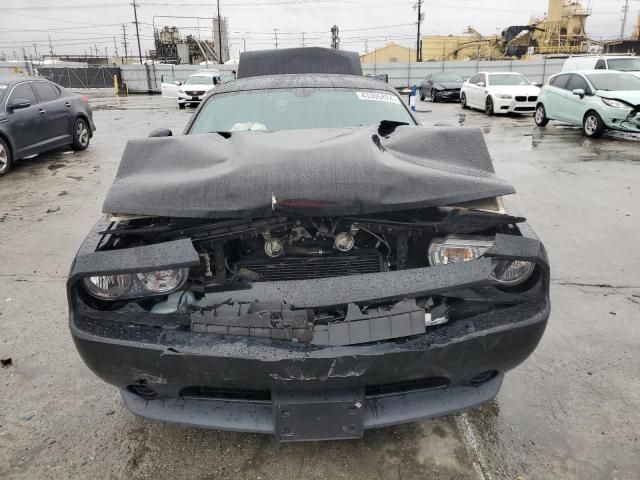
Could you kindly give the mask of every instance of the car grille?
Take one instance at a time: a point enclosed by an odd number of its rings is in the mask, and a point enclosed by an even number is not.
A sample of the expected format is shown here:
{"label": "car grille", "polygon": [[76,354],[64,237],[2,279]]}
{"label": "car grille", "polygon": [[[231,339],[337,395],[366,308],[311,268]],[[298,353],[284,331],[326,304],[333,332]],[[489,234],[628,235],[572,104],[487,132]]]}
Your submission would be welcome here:
{"label": "car grille", "polygon": [[[182,389],[178,394],[182,397],[195,399],[226,400],[233,401],[258,402],[271,402],[272,396],[270,389],[246,389],[202,386],[189,386]],[[444,388],[449,385],[449,379],[445,377],[430,377],[425,378],[385,384],[374,384],[365,386],[365,397],[372,398],[388,395],[395,395],[420,391]]]}
{"label": "car grille", "polygon": [[380,272],[384,270],[383,258],[377,250],[371,251],[361,251],[356,254],[339,254],[323,257],[284,257],[273,259],[240,260],[238,266],[259,274],[261,281],[305,280],[319,278],[345,276],[359,274]]}
{"label": "car grille", "polygon": [[192,96],[199,96],[204,94],[206,92],[202,91],[185,91],[186,94]]}
{"label": "car grille", "polygon": [[521,102],[523,102],[527,100],[527,97],[525,96],[517,96],[515,97],[516,101]]}
{"label": "car grille", "polygon": [[537,101],[538,96],[530,96],[529,98],[528,96],[528,101],[531,102],[533,102]]}

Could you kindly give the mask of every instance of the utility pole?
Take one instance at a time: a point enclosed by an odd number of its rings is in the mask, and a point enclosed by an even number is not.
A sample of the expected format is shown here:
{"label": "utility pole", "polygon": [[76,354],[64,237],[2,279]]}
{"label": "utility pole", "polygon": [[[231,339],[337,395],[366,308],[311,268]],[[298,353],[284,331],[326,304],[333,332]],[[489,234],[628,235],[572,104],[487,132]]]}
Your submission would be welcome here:
{"label": "utility pole", "polygon": [[95,52],[95,56],[98,57],[99,55],[99,51],[97,45],[98,44],[94,45]]}
{"label": "utility pole", "polygon": [[629,11],[629,0],[625,0],[625,4],[622,8],[623,17],[622,19],[620,35],[620,40],[624,40],[625,31],[628,13]]}
{"label": "utility pole", "polygon": [[54,53],[51,40],[50,35],[48,35],[49,44],[50,48],[50,56],[53,57]]}
{"label": "utility pole", "polygon": [[304,49],[305,45],[305,32],[301,32],[302,36],[302,46]]}
{"label": "utility pole", "polygon": [[117,45],[116,41],[116,37],[114,35],[113,39],[115,52],[116,59],[117,58],[119,57]]}
{"label": "utility pole", "polygon": [[273,30],[274,30],[275,45],[275,49],[278,49],[278,36],[277,31],[278,33],[278,28],[274,28]]}
{"label": "utility pole", "polygon": [[339,33],[339,28],[336,24],[330,30],[332,35],[331,38],[331,43],[330,47],[333,49],[339,49],[340,44]]}
{"label": "utility pole", "polygon": [[105,47],[105,58],[107,64],[108,62],[108,47]]}
{"label": "utility pole", "polygon": [[364,41],[365,49],[365,53],[368,53],[368,39],[365,39]]}
{"label": "utility pole", "polygon": [[246,39],[244,38],[242,38],[243,44],[243,52],[246,52]]}
{"label": "utility pole", "polygon": [[141,50],[140,38],[139,33],[139,23],[137,17],[137,11],[138,5],[136,4],[136,0],[132,0],[134,1],[130,4],[133,6],[134,10],[134,19],[135,19],[134,23],[136,27],[136,34],[138,47],[140,64],[143,64]]}
{"label": "utility pole", "polygon": [[40,57],[38,56],[37,47],[36,43],[33,43],[34,50],[36,58]]}
{"label": "utility pole", "polygon": [[218,32],[219,54],[219,64],[223,64],[224,63],[222,53],[223,55],[222,46],[222,37],[221,26],[220,5],[220,0],[217,0],[217,14]]}
{"label": "utility pole", "polygon": [[416,58],[417,62],[422,62],[421,36],[421,24],[423,20],[423,15],[421,9],[422,4],[424,0],[418,0],[417,5],[417,11],[418,15],[417,28],[416,52]]}
{"label": "utility pole", "polygon": [[123,41],[125,52],[125,59],[129,58],[128,57],[127,34],[126,36],[126,24],[124,24],[122,25],[123,35]]}

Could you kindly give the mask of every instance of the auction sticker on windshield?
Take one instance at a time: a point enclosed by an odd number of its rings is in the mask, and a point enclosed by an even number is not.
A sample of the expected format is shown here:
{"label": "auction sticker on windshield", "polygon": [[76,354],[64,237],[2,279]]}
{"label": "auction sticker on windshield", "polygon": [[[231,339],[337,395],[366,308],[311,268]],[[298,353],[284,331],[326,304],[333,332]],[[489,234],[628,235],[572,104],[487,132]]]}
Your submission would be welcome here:
{"label": "auction sticker on windshield", "polygon": [[361,100],[371,101],[375,101],[393,103],[399,104],[401,103],[398,97],[392,94],[377,92],[356,92],[357,97]]}

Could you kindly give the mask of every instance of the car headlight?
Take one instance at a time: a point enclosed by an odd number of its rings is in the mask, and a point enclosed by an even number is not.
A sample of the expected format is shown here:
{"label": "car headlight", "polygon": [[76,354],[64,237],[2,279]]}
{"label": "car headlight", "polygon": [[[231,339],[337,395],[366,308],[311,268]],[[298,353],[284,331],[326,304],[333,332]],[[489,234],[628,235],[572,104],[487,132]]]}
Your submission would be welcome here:
{"label": "car headlight", "polygon": [[469,261],[479,258],[493,245],[493,241],[482,237],[474,237],[468,236],[466,237],[452,236],[451,235],[444,238],[434,239],[430,244],[428,253],[430,264],[435,265]]}
{"label": "car headlight", "polygon": [[499,93],[495,95],[495,96],[500,99],[511,99],[513,98],[512,95],[503,93]]}
{"label": "car headlight", "polygon": [[166,293],[174,290],[179,286],[181,286],[186,275],[184,269],[169,269],[165,270],[162,270],[150,272],[138,273],[137,278],[144,289],[145,289],[153,293]]}
{"label": "car headlight", "polygon": [[126,294],[131,289],[132,283],[132,277],[128,274],[118,274],[114,275],[92,276],[84,278],[84,284],[90,294],[99,299],[116,299]]}
{"label": "car headlight", "polygon": [[[457,236],[451,235],[444,238],[437,238],[432,241],[429,247],[429,261],[431,265],[437,265],[469,261],[481,258],[493,244],[493,240],[484,237],[464,236]],[[495,281],[506,286],[514,286],[523,283],[530,277],[534,270],[534,263],[520,260],[500,260],[490,277]]]}
{"label": "car headlight", "polygon": [[183,286],[188,278],[188,268],[179,268],[129,274],[118,274],[89,276],[83,279],[84,286],[90,295],[102,300],[111,300],[143,297],[151,295],[166,294],[173,292]]}
{"label": "car headlight", "polygon": [[502,284],[509,286],[514,286],[522,283],[530,277],[534,269],[534,264],[530,262],[519,260],[510,261],[506,260],[507,261],[501,261],[496,268],[490,277]]}
{"label": "car headlight", "polygon": [[609,106],[615,108],[627,109],[631,108],[631,106],[623,102],[616,100],[604,98],[602,98],[603,103],[604,103]]}

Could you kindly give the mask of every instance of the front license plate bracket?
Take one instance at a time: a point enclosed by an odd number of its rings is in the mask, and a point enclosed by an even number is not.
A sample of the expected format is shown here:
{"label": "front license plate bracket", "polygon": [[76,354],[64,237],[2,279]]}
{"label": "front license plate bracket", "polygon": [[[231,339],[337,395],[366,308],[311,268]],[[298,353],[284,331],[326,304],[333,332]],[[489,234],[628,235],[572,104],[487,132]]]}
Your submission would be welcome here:
{"label": "front license plate bracket", "polygon": [[310,391],[272,391],[272,397],[275,426],[275,435],[277,440],[285,442],[292,441],[312,441],[362,438],[364,431],[364,388],[357,389]]}

